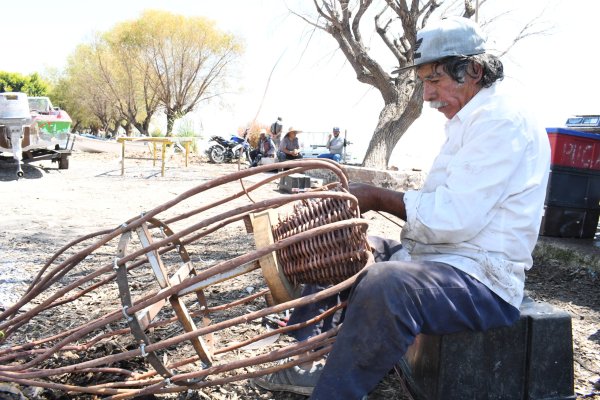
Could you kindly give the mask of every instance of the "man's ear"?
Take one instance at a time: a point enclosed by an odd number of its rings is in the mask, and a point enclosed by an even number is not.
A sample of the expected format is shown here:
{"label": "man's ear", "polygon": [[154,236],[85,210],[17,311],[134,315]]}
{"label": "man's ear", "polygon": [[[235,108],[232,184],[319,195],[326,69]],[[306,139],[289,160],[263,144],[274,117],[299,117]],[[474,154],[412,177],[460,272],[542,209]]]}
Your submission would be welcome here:
{"label": "man's ear", "polygon": [[468,75],[473,78],[476,83],[477,83],[481,82],[483,74],[483,68],[480,64],[473,62],[471,62],[469,68],[470,70]]}

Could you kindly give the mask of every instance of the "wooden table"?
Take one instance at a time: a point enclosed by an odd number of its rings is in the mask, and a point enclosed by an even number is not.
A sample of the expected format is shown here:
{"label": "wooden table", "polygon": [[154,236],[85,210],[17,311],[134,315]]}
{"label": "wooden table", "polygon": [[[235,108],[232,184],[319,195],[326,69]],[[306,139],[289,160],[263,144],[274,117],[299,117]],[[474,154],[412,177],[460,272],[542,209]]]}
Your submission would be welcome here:
{"label": "wooden table", "polygon": [[[189,147],[192,137],[176,137],[178,138],[170,137],[121,137],[116,140],[122,144],[121,155],[121,175],[124,176],[125,162],[125,151],[127,142],[139,142],[150,143],[152,144],[153,162],[153,166],[156,166],[157,154],[157,144],[161,144],[161,176],[164,177],[165,167],[166,149],[167,145],[174,145],[178,143],[183,143],[185,150],[185,166],[188,167],[189,151]],[[147,158],[133,157],[127,157],[131,159],[145,159]]]}

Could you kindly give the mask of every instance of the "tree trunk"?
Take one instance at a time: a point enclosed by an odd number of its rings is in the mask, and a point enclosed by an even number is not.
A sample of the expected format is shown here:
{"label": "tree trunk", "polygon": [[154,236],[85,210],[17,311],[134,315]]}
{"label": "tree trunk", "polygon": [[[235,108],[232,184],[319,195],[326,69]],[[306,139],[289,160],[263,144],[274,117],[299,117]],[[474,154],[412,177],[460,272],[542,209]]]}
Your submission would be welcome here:
{"label": "tree trunk", "polygon": [[114,126],[111,129],[109,126],[108,131],[110,133],[112,137],[116,137],[118,134],[119,129],[120,125],[119,123],[115,122]]}
{"label": "tree trunk", "polygon": [[136,118],[138,114],[134,114],[130,109],[129,111],[127,120],[129,124],[131,130],[131,126],[135,127],[141,135],[146,136],[150,136],[148,131],[151,120],[153,115],[154,115],[154,111],[146,110],[145,117],[141,122]]}
{"label": "tree trunk", "polygon": [[379,120],[365,155],[362,166],[379,169],[387,169],[391,155],[397,143],[406,132],[413,122],[421,115],[423,103],[422,98],[422,84],[418,83],[414,88],[414,90],[409,99],[406,103],[402,102],[385,104],[379,116]]}
{"label": "tree trunk", "polygon": [[150,118],[145,118],[141,123],[136,121],[132,125],[139,131],[141,135],[148,136],[150,136],[148,130],[150,122]]}
{"label": "tree trunk", "polygon": [[143,134],[147,136],[150,136],[149,132],[149,128],[151,121],[153,113],[147,113],[146,117],[144,119],[141,124],[140,128],[137,129]]}
{"label": "tree trunk", "polygon": [[174,124],[177,118],[175,113],[173,111],[167,110],[166,114],[167,118],[167,129],[166,136],[168,137],[172,137],[173,135],[172,133]]}
{"label": "tree trunk", "polygon": [[101,121],[102,127],[102,129],[106,135],[106,132],[109,132],[109,121],[105,120],[103,120]]}

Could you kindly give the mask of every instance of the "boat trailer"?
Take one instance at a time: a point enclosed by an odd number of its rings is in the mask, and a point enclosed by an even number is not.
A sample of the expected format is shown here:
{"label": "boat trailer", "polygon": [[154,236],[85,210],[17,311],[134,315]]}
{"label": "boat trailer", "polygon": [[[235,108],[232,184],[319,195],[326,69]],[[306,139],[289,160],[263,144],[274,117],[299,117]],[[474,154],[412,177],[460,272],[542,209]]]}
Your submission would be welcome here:
{"label": "boat trailer", "polygon": [[12,149],[12,156],[1,156],[0,161],[9,162],[17,161],[17,166],[16,175],[17,179],[24,177],[22,165],[38,161],[49,160],[58,164],[58,169],[68,169],[69,165],[69,157],[72,153],[74,142],[70,134],[63,149],[57,143],[53,149],[47,148],[41,148],[31,149],[23,151],[23,148],[29,146],[31,136],[31,131],[35,129],[30,126],[14,127],[4,125],[0,125],[0,147]]}
{"label": "boat trailer", "polygon": [[69,164],[68,159],[72,151],[74,141],[71,134],[67,137],[67,141],[63,149],[59,144],[55,143],[53,149],[51,143],[46,142],[40,132],[36,122],[32,119],[25,93],[3,93],[0,97],[0,150],[12,152],[12,157],[1,157],[0,159],[7,160],[12,158],[17,162],[16,179],[23,178],[22,164],[43,160],[50,160],[58,163],[58,169],[68,169]]}

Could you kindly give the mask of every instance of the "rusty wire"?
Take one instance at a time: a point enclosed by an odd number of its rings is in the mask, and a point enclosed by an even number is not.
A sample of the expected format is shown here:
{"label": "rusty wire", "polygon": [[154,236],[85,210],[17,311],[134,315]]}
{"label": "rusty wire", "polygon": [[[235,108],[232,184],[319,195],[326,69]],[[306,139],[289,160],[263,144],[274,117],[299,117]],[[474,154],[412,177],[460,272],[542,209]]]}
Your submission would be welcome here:
{"label": "rusty wire", "polygon": [[[60,390],[69,393],[84,393],[123,399],[148,394],[170,393],[211,386],[272,372],[321,356],[329,351],[336,334],[334,330],[302,342],[271,346],[241,356],[244,346],[318,322],[336,310],[330,310],[307,322],[266,331],[259,325],[261,318],[322,300],[351,286],[358,271],[373,260],[366,238],[367,223],[360,216],[356,199],[347,192],[348,182],[342,167],[328,160],[287,161],[278,165],[283,171],[268,176],[234,194],[186,212],[176,212],[179,203],[201,198],[205,191],[272,170],[272,164],[235,172],[197,186],[113,229],[102,230],[74,240],[59,249],[40,270],[20,300],[0,314],[0,381]],[[193,259],[187,248],[202,246],[210,234],[235,224],[248,223],[250,216],[265,211],[286,209],[289,214],[278,219],[272,229],[273,243],[208,266]],[[216,304],[220,299],[211,298],[209,289],[224,281],[233,293],[235,276],[260,272],[264,258],[274,254],[291,284],[320,283],[333,285],[322,292],[276,304],[266,304],[262,299],[270,294],[268,288]],[[305,192],[275,196],[247,203],[222,207],[287,175],[304,172],[311,169],[326,169],[337,175],[339,183]],[[258,332],[240,341],[228,341],[226,332],[241,326],[254,326]],[[50,328],[66,311],[78,313],[79,319],[58,332]],[[114,253],[114,259],[94,262],[98,253]],[[175,232],[170,225],[176,223],[188,224]],[[297,358],[284,364],[273,364],[292,356]],[[85,380],[90,374],[97,377],[93,385]],[[249,373],[247,367],[261,366]],[[243,310],[249,304],[255,308]]]}

